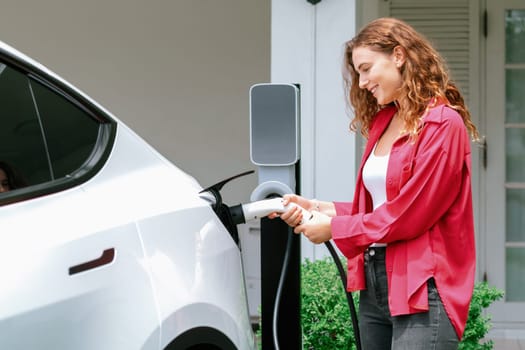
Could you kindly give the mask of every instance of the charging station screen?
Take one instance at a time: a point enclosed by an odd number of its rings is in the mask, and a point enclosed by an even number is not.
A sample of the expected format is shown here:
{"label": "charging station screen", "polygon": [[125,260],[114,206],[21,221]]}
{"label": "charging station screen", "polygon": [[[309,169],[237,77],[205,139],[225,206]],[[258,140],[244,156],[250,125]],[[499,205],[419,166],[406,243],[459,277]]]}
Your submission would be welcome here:
{"label": "charging station screen", "polygon": [[290,165],[296,163],[298,159],[298,130],[299,126],[298,107],[298,88],[292,85],[266,84],[252,86],[250,93],[251,160],[255,165]]}

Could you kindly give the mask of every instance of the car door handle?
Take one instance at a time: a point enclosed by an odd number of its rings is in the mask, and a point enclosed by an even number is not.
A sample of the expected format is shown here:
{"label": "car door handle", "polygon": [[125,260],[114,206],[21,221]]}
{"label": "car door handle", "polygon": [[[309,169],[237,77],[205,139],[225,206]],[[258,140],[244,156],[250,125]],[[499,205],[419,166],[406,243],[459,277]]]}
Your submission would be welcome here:
{"label": "car door handle", "polygon": [[99,258],[92,260],[73,266],[69,268],[69,275],[73,275],[79,273],[92,269],[105,265],[109,264],[113,262],[115,257],[115,248],[110,248],[105,250],[104,250],[102,254]]}

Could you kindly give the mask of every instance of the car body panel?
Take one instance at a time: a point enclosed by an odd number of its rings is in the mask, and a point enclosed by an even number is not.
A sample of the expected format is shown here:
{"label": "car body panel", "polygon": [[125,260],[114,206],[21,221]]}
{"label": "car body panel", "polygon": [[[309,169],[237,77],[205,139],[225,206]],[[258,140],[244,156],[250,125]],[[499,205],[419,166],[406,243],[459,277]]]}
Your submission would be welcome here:
{"label": "car body panel", "polygon": [[[252,333],[238,334],[237,329],[247,329],[251,328],[244,316],[248,313],[245,302],[240,304],[239,300],[247,300],[243,286],[242,268],[238,249],[231,238],[223,239],[229,233],[216,229],[222,226],[219,220],[209,215],[207,208],[183,210],[179,212],[166,214],[159,217],[145,219],[139,223],[139,227],[152,273],[154,288],[158,298],[160,314],[163,325],[162,344],[167,345],[173,338],[173,334],[180,334],[187,330],[200,325],[215,328],[221,327],[228,337],[238,344],[245,344],[253,338]],[[191,225],[185,224],[191,216]],[[201,323],[205,314],[205,324]],[[171,310],[177,310],[174,314]]]}

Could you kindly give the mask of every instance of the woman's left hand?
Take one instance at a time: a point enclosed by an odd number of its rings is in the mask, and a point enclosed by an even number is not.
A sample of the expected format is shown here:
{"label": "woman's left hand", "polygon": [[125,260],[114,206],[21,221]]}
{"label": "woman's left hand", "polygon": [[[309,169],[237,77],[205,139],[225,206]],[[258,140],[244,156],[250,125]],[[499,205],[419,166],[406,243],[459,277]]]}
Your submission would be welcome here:
{"label": "woman's left hand", "polygon": [[301,233],[313,243],[318,244],[325,242],[331,239],[331,217],[328,216],[316,211],[312,211],[313,217],[305,223],[297,226],[294,228],[294,232],[297,234]]}

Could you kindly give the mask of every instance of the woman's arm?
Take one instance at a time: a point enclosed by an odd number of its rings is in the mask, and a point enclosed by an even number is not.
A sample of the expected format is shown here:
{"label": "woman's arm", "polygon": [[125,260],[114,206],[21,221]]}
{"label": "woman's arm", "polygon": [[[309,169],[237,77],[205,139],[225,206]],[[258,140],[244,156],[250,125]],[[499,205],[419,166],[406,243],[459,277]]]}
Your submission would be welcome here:
{"label": "woman's arm", "polygon": [[337,216],[336,211],[335,204],[332,202],[324,201],[320,201],[316,199],[312,199],[310,204],[310,208],[309,211],[316,211],[321,213],[327,216],[332,217]]}

